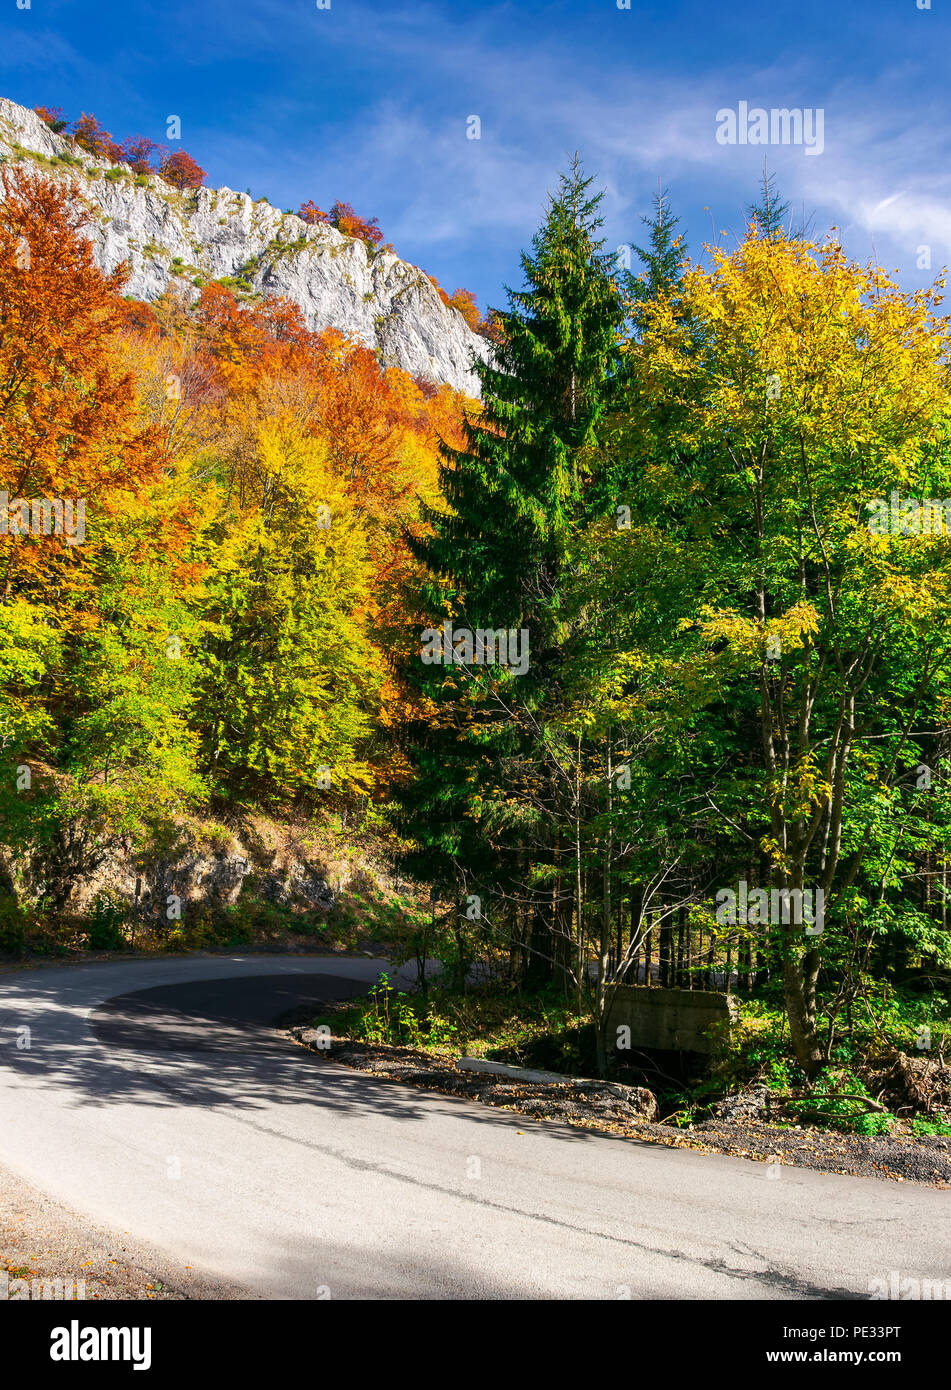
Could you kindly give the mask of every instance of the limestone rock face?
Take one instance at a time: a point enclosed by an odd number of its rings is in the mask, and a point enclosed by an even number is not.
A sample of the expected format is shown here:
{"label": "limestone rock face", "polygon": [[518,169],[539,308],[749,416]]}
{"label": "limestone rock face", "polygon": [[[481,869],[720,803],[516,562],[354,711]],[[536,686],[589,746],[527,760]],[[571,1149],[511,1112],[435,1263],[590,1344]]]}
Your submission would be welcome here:
{"label": "limestone rock face", "polygon": [[236,835],[210,832],[192,839],[186,836],[164,850],[138,855],[129,843],[120,839],[87,842],[81,859],[72,864],[38,847],[14,859],[8,852],[0,851],[0,889],[14,897],[22,909],[34,908],[55,889],[59,911],[71,919],[88,916],[101,893],[124,902],[129,911],[139,898],[142,924],[166,923],[165,909],[171,895],[176,895],[185,908],[207,907],[219,910],[237,903],[243,894],[269,901],[292,912],[331,911],[337,898],[319,863],[293,852],[254,854]]}
{"label": "limestone rock face", "polygon": [[199,294],[195,281],[233,279],[237,294],[286,297],[300,306],[310,330],[333,328],[353,336],[377,353],[381,361],[476,397],[479,383],[472,370],[473,354],[485,360],[492,349],[485,339],[473,333],[458,312],[445,306],[425,274],[386,250],[377,250],[330,227],[310,226],[294,215],[226,188],[180,192],[157,176],[142,176],[91,155],[54,133],[33,111],[0,98],[0,153],[7,161],[26,162],[48,176],[76,181],[94,216],[90,231],[98,264],[107,273],[126,260],[132,271],[125,293],[147,301],[158,297],[174,282],[192,299]]}

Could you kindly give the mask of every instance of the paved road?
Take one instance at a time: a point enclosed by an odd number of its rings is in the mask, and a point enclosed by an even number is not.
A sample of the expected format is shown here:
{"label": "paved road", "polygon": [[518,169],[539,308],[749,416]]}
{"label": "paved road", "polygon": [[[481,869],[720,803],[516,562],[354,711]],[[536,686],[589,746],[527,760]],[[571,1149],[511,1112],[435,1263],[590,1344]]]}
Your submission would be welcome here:
{"label": "paved road", "polygon": [[[0,1161],[60,1201],[200,1269],[268,1298],[446,1298],[469,1297],[830,1299],[866,1296],[871,1277],[951,1278],[951,1192],[786,1168],[772,1180],[763,1164],[600,1136],[376,1079],[326,1062],[282,1040],[268,1025],[289,1007],[364,991],[384,962],[257,956],[54,968],[0,976]],[[28,1027],[30,1050],[16,1045]]]}

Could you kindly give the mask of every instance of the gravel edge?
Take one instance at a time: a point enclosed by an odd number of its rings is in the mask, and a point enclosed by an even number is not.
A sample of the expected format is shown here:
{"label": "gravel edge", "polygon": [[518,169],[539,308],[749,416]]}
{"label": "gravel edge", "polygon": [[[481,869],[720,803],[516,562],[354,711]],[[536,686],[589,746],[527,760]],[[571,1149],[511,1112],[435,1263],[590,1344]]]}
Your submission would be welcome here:
{"label": "gravel edge", "polygon": [[[67,1297],[76,1298],[76,1280],[85,1280],[84,1301],[167,1301],[256,1299],[262,1295],[218,1279],[204,1271],[175,1263],[168,1255],[133,1238],[130,1234],[105,1227],[44,1193],[12,1171],[0,1167],[0,1290],[0,1300],[17,1301],[26,1297],[26,1289],[14,1287],[13,1280],[63,1280]],[[41,1296],[42,1290],[30,1288],[30,1297]]]}
{"label": "gravel edge", "polygon": [[567,1085],[515,1082],[495,1075],[457,1070],[453,1056],[436,1056],[413,1049],[357,1043],[349,1039],[332,1038],[330,1049],[305,1036],[312,1030],[291,1027],[284,1036],[326,1060],[391,1081],[450,1094],[518,1113],[530,1119],[565,1123],[605,1134],[702,1152],[726,1154],[774,1165],[803,1167],[822,1172],[900,1182],[910,1181],[940,1188],[951,1188],[951,1138],[938,1136],[859,1136],[835,1133],[802,1126],[783,1128],[756,1120],[712,1120],[682,1129],[634,1116],[628,1107],[604,1097],[592,1102]]}

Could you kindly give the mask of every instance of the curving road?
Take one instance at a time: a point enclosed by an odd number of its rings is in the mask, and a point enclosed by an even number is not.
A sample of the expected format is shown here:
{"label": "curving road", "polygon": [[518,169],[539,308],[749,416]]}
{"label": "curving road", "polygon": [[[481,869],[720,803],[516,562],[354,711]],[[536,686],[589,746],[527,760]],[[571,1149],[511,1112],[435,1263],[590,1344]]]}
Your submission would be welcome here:
{"label": "curving road", "polygon": [[606,1137],[383,1081],[328,1063],[283,1040],[269,1024],[294,1005],[366,991],[385,961],[257,956],[51,968],[0,976],[0,1163],[90,1218],[126,1232],[186,1264],[266,1298],[678,1298],[817,1299],[868,1297],[868,1280],[898,1269],[904,1277],[951,1278],[951,1192],[785,1168],[772,1180],[763,1164]]}

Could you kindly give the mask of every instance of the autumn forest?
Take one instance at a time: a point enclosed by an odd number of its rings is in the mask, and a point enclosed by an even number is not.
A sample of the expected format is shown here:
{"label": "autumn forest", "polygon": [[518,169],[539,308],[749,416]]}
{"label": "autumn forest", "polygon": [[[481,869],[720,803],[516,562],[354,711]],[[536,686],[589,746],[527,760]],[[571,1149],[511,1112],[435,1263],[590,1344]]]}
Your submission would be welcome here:
{"label": "autumn forest", "polygon": [[[229,825],[255,810],[372,835],[416,905],[391,926],[404,956],[439,960],[448,989],[464,993],[479,970],[583,1023],[601,1075],[620,1064],[609,1019],[613,990],[627,983],[733,992],[743,1000],[746,1034],[729,1065],[787,1091],[825,1071],[845,1097],[833,1114],[859,1128],[880,1122],[863,1065],[944,1026],[951,975],[948,922],[951,542],[949,331],[939,289],[906,294],[879,266],[850,262],[833,235],[809,242],[767,176],[747,211],[745,240],[689,256],[663,192],[626,255],[603,244],[597,188],[576,160],[554,188],[507,304],[483,318],[466,290],[440,297],[491,343],[492,357],[476,364],[481,400],[381,363],[370,349],[334,330],[310,331],[297,305],[211,282],[145,302],[126,297],[126,270],[98,270],[84,231],[89,213],[77,189],[11,162],[0,173],[0,950],[15,956],[65,948],[78,931],[71,894],[105,845],[121,841],[145,865],[186,821]],[[85,116],[75,138],[142,173],[154,151],[113,139]],[[300,215],[377,244],[383,233],[340,201],[326,214],[311,201]],[[193,160],[157,166],[186,196],[205,177]],[[168,931],[196,916],[186,901]]]}

